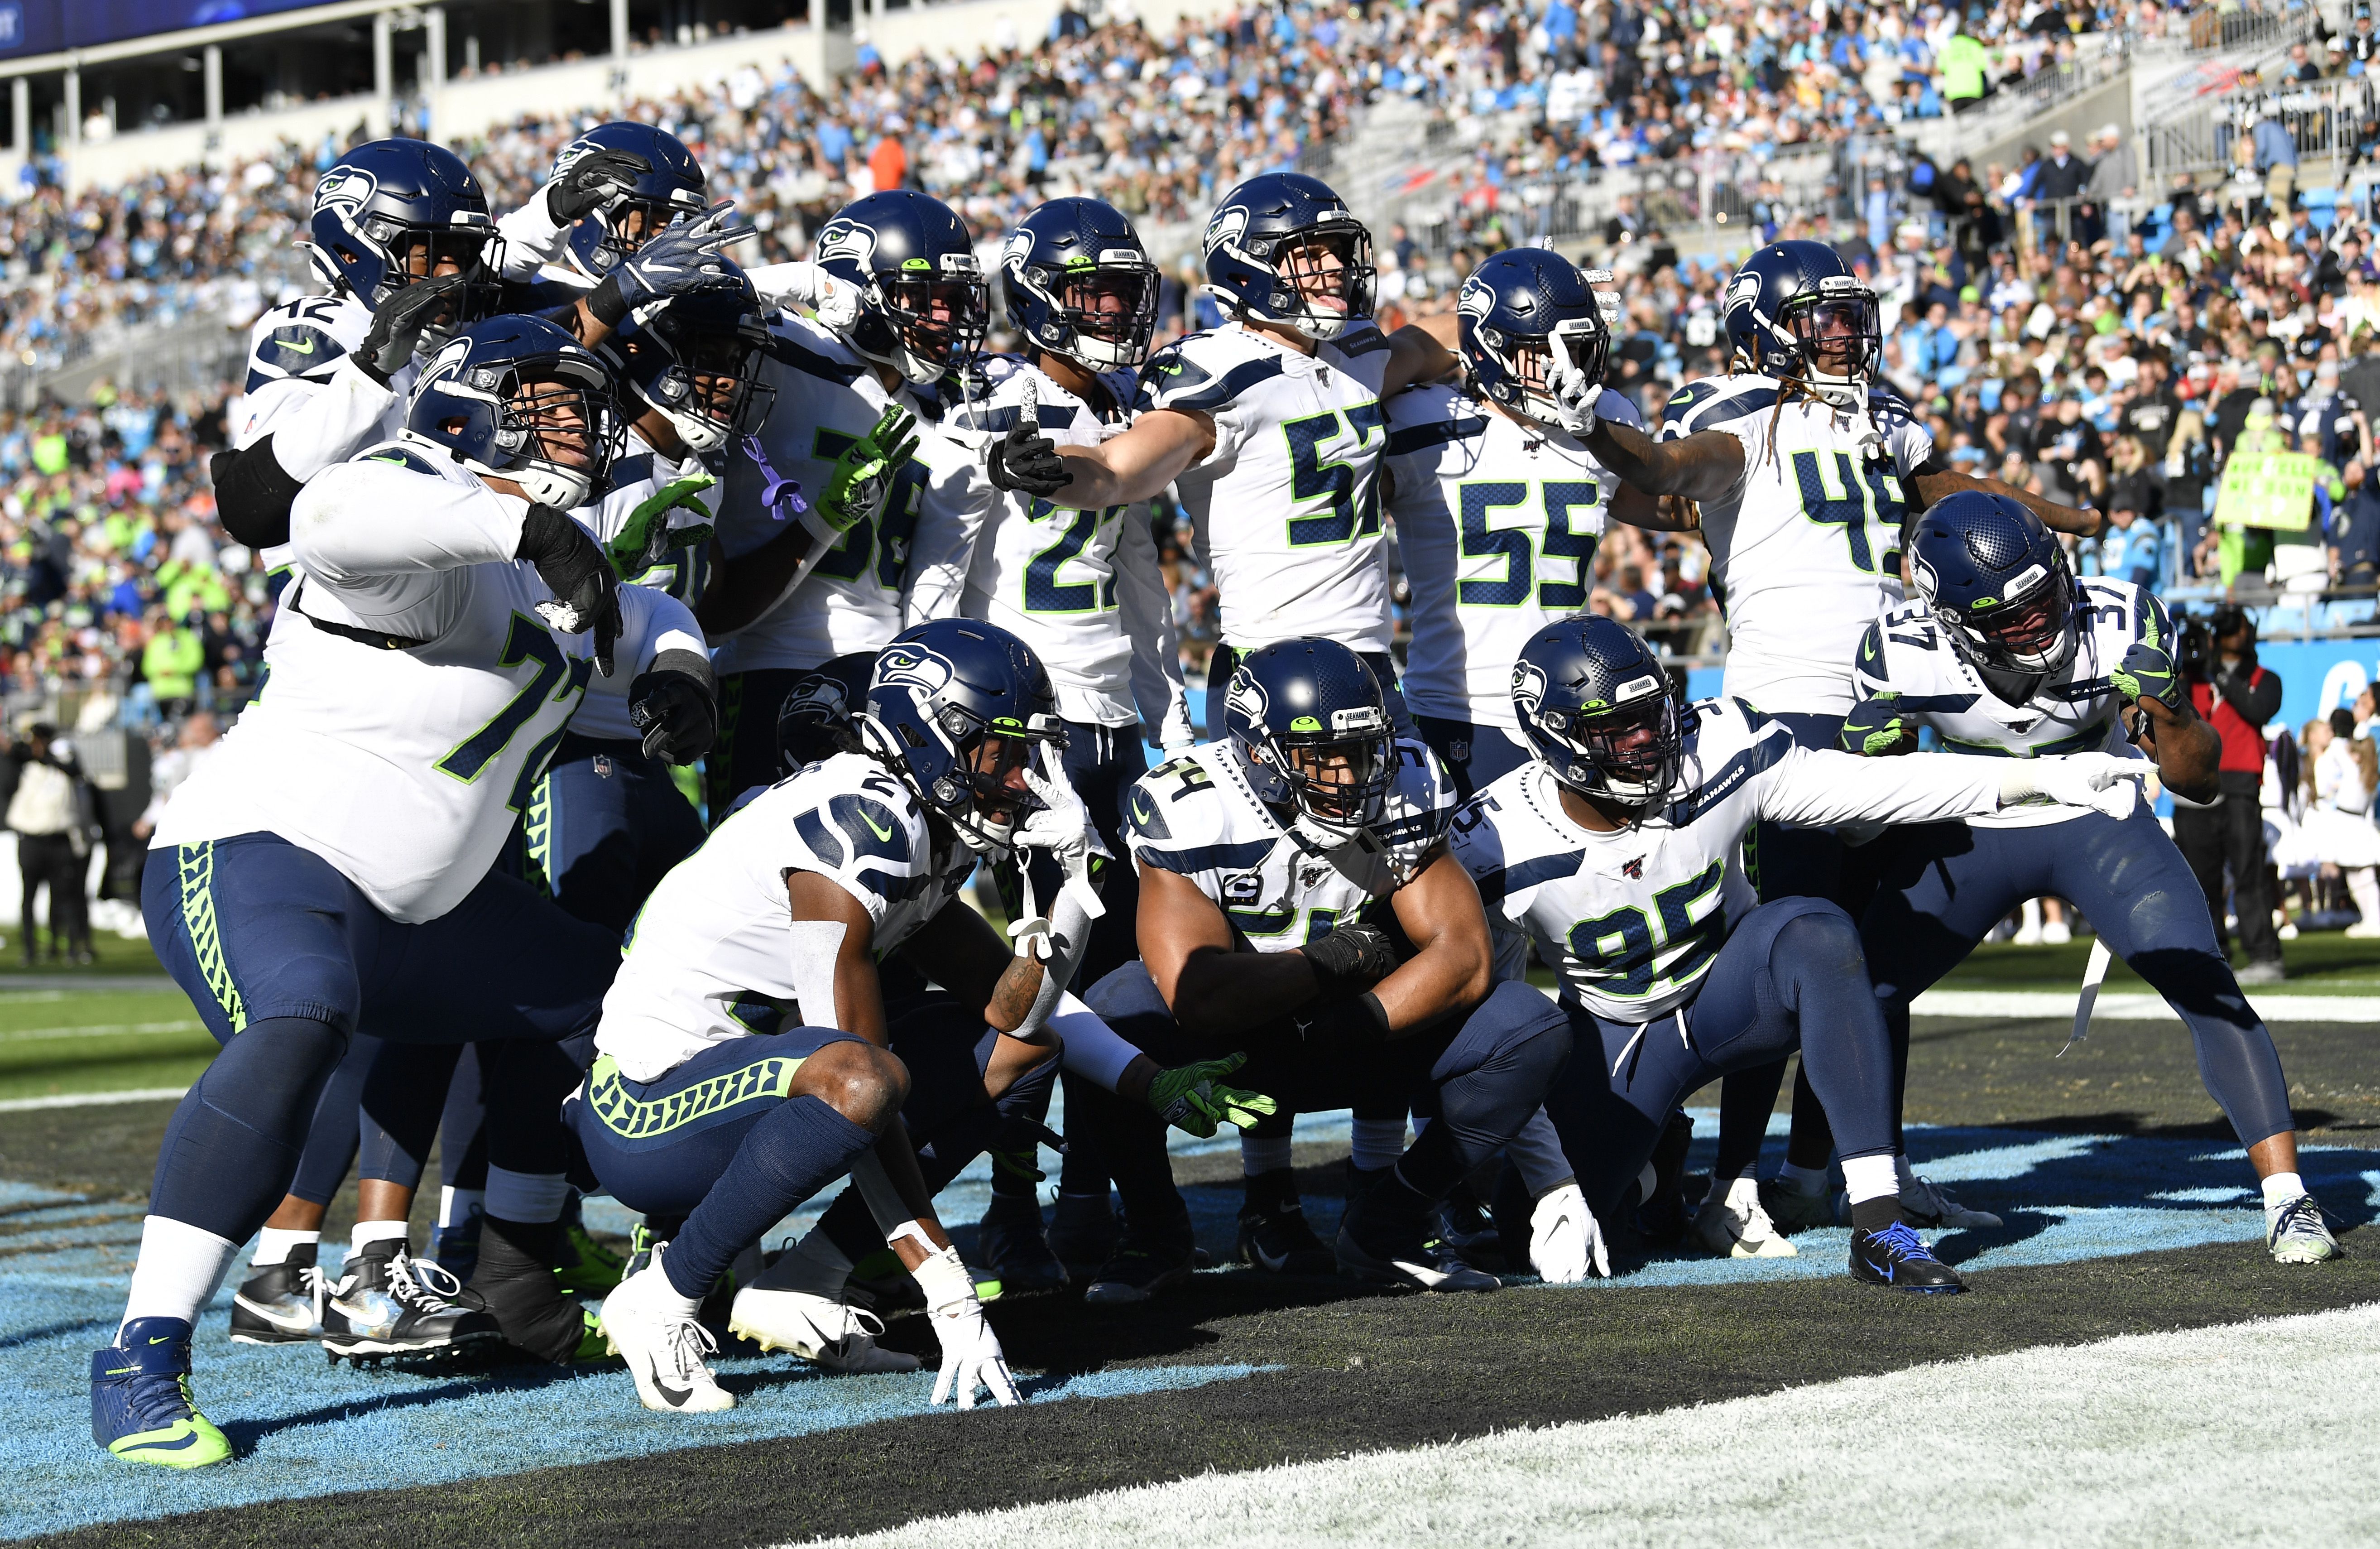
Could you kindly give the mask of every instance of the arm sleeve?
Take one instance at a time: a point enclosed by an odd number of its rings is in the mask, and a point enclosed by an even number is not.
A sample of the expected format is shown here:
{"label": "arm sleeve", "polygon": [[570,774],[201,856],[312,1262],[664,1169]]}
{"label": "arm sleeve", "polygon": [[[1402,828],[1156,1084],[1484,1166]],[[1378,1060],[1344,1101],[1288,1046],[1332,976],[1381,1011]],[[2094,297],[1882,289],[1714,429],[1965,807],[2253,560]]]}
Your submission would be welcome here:
{"label": "arm sleeve", "polygon": [[293,510],[292,539],[295,553],[311,579],[342,593],[352,606],[369,614],[374,581],[423,576],[476,565],[510,562],[518,549],[528,503],[479,485],[467,485],[409,470],[398,463],[365,459],[327,470],[301,493]]}
{"label": "arm sleeve", "polygon": [[2229,674],[2221,680],[2221,694],[2252,726],[2261,727],[2268,724],[2279,711],[2283,689],[2281,680],[2277,675],[2258,667],[2250,675]]}
{"label": "arm sleeve", "polygon": [[676,651],[690,652],[708,658],[708,645],[691,612],[683,602],[653,588],[631,584],[619,587],[625,635],[617,653],[618,661],[635,664],[629,677],[650,669],[662,653]]}
{"label": "arm sleeve", "polygon": [[291,478],[306,482],[330,466],[345,462],[380,437],[382,420],[396,400],[394,391],[364,373],[348,355],[321,379],[286,379],[267,383],[248,396],[245,423],[235,440],[243,450],[269,434],[274,439],[274,458]]}
{"label": "arm sleeve", "polygon": [[1187,749],[1194,741],[1170,596],[1164,586],[1147,506],[1134,506],[1123,514],[1116,552],[1115,575],[1123,625],[1133,648],[1131,680],[1135,701],[1146,728],[1154,733],[1160,747],[1170,751]]}
{"label": "arm sleeve", "polygon": [[543,265],[560,260],[566,242],[568,227],[557,226],[551,215],[545,186],[540,186],[522,206],[503,217],[495,224],[502,241],[503,261],[500,274],[504,280],[518,282],[533,279]]}
{"label": "arm sleeve", "polygon": [[958,615],[975,547],[999,493],[965,447],[936,431],[922,427],[917,456],[927,470],[908,565],[903,609],[904,627]]}
{"label": "arm sleeve", "polygon": [[1056,1013],[1047,1024],[1062,1040],[1062,1067],[1070,1073],[1084,1076],[1105,1090],[1113,1092],[1123,1072],[1142,1052],[1121,1037],[1070,991],[1058,998]]}
{"label": "arm sleeve", "polygon": [[2000,808],[2000,761],[1953,754],[1927,753],[1873,760],[1834,750],[1803,749],[1787,745],[1764,774],[1757,815],[1774,821],[1816,826],[1866,820],[1892,823],[1923,823],[1992,813]]}

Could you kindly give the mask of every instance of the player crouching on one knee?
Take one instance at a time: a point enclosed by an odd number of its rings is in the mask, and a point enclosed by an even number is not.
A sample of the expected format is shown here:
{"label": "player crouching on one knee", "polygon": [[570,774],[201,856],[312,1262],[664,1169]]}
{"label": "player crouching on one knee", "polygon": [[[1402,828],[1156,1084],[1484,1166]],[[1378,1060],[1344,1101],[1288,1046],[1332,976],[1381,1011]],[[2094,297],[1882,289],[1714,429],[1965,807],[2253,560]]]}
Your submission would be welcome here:
{"label": "player crouching on one knee", "polygon": [[1658,657],[1622,625],[1593,616],[1553,622],[1532,638],[1513,667],[1514,706],[1538,757],[1484,790],[1454,817],[1454,848],[1508,945],[1498,962],[1514,979],[1526,965],[1521,936],[1558,972],[1577,1049],[1545,1102],[1589,1209],[1607,1219],[1643,1168],[1671,1112],[1689,1092],[1726,1074],[1799,1052],[1840,1138],[1852,1214],[1851,1269],[1856,1278],[1898,1289],[1955,1293],[1962,1285],[1903,1220],[1895,1169],[1889,1042],[1852,921],[1837,904],[1803,896],[1759,905],[1742,868],[1742,840],[1754,823],[1923,822],[1986,813],[2030,799],[2129,811],[2138,793],[2123,777],[2143,766],[2099,753],[1995,763],[1930,755],[1887,764],[1796,746],[1786,729],[1739,701],[1714,700],[1682,708]]}
{"label": "player crouching on one knee", "polygon": [[[1160,1072],[1063,993],[1100,906],[1088,883],[1088,818],[1050,755],[1062,735],[1046,670],[1025,644],[993,625],[946,619],[915,627],[880,653],[858,728],[865,749],[807,765],[748,801],[662,883],[639,918],[597,1035],[598,1063],[566,1111],[590,1165],[616,1199],[668,1227],[667,1241],[604,1302],[603,1323],[650,1409],[697,1410],[731,1408],[702,1357],[716,1347],[696,1314],[710,1287],[763,1232],[846,1171],[857,1195],[831,1208],[892,1250],[924,1291],[943,1354],[935,1397],[972,1407],[978,1384],[1006,1405],[1018,1397],[967,1271],[931,1207],[932,1195],[981,1150],[1004,1116],[1065,1066],[1212,1131],[1223,1105],[1254,1116],[1270,1104],[1215,1084],[1216,1069]],[[734,1299],[733,1331],[840,1371],[910,1371],[916,1358],[882,1350],[840,1292],[851,1266],[848,1232],[793,1250]],[[1050,851],[1067,881],[1049,911],[1012,925],[1014,948],[957,898],[978,861],[1022,848]],[[889,1014],[877,964],[897,951],[948,992]]]}
{"label": "player crouching on one knee", "polygon": [[[2172,655],[2173,627],[2155,596],[2125,580],[2073,577],[2056,538],[2027,507],[2004,494],[1959,493],[1927,509],[1911,532],[1910,555],[1918,601],[1887,612],[1868,628],[1856,659],[1854,704],[1842,727],[1843,747],[1874,757],[1908,752],[1924,726],[1961,750],[2022,759],[2070,747],[2145,755],[2178,796],[2204,800],[2216,795],[2219,741],[2212,726],[2196,714]],[[2319,1206],[2300,1177],[2288,1087],[2274,1043],[2229,967],[2186,860],[2153,817],[2051,808],[1901,829],[1882,839],[1881,885],[1862,923],[1899,1070],[1905,1073],[1912,1002],[1963,959],[1999,920],[2024,899],[2049,895],[2071,900],[2098,932],[2100,943],[2153,985],[2191,1031],[2204,1083],[2228,1117],[2261,1182],[2269,1252],[2280,1262],[2320,1262],[2338,1251]]]}
{"label": "player crouching on one knee", "polygon": [[[1333,1248],[1340,1270],[1391,1287],[1491,1291],[1500,1283],[1427,1241],[1429,1209],[1523,1128],[1569,1051],[1569,1033],[1556,1009],[1525,985],[1494,985],[1491,945],[1475,888],[1445,847],[1453,797],[1434,756],[1420,741],[1393,735],[1379,683],[1357,653],[1333,640],[1300,638],[1270,644],[1242,658],[1226,696],[1230,736],[1153,770],[1133,787],[1125,813],[1141,885],[1136,923],[1143,958],[1105,977],[1087,998],[1117,1032],[1162,1061],[1194,1060],[1245,1047],[1246,1079],[1294,1111],[1419,1100],[1435,1116],[1413,1146],[1350,1203]],[[1184,1276],[1192,1262],[1189,1216],[1167,1165],[1161,1129],[1145,1115],[1094,1093],[1078,1115],[1117,1185],[1127,1222],[1123,1246],[1085,1294],[1091,1302],[1135,1302]]]}

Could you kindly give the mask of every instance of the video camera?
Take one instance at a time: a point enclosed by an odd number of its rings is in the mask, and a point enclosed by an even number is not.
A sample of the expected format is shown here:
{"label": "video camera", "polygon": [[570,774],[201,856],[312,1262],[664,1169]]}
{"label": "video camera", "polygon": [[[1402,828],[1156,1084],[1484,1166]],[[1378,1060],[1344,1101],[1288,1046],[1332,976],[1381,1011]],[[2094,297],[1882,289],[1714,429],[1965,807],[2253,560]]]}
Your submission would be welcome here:
{"label": "video camera", "polygon": [[2220,604],[2206,617],[2196,617],[2186,613],[2176,615],[2174,621],[2177,636],[2174,660],[2186,681],[2210,683],[2219,664],[2217,641],[2252,624],[2244,609],[2236,604]]}

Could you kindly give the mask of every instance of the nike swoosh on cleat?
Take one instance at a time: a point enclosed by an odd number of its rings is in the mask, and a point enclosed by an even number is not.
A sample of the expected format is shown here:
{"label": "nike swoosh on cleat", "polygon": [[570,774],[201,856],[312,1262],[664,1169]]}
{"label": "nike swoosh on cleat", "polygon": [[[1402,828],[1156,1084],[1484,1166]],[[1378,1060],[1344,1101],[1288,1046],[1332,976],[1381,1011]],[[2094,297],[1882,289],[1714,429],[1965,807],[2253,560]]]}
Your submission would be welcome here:
{"label": "nike swoosh on cleat", "polygon": [[1259,1264],[1267,1270],[1277,1273],[1283,1271],[1289,1259],[1286,1253],[1276,1255],[1267,1252],[1259,1246],[1252,1243],[1249,1248]]}
{"label": "nike swoosh on cleat", "polygon": [[690,1386],[682,1389],[672,1387],[662,1383],[657,1372],[653,1377],[653,1388],[671,1408],[683,1408],[692,1396],[693,1390]]}
{"label": "nike swoosh on cleat", "polygon": [[278,1312],[236,1293],[235,1298],[236,1304],[278,1327],[288,1329],[304,1330],[313,1326],[311,1312],[285,1313]]}
{"label": "nike swoosh on cleat", "polygon": [[134,1450],[178,1451],[187,1449],[200,1440],[195,1430],[190,1430],[173,1441],[128,1441],[115,1444],[120,1447]]}
{"label": "nike swoosh on cleat", "polygon": [[152,1346],[159,1344],[171,1342],[172,1336],[153,1336],[149,1338],[148,1343]]}

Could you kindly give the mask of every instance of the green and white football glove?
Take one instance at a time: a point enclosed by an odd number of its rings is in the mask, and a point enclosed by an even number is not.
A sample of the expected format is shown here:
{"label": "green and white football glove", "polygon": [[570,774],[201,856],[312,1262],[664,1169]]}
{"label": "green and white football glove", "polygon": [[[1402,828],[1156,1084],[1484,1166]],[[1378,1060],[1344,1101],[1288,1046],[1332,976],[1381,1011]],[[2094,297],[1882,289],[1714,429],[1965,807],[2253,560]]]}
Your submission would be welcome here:
{"label": "green and white football glove", "polygon": [[819,517],[834,533],[841,534],[876,516],[886,499],[895,477],[909,461],[919,445],[913,415],[892,403],[868,433],[852,444],[836,460],[825,489],[814,506]]}
{"label": "green and white football glove", "polygon": [[1171,1125],[1200,1139],[1213,1138],[1220,1125],[1229,1124],[1243,1129],[1278,1111],[1274,1098],[1227,1085],[1222,1080],[1245,1063],[1245,1054],[1236,1053],[1222,1058],[1160,1071],[1151,1081],[1147,1093],[1148,1104]]}

